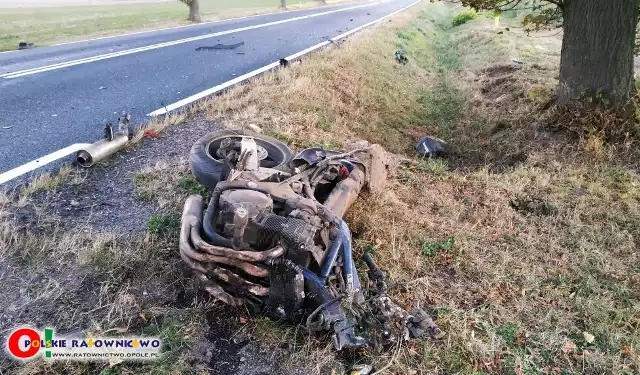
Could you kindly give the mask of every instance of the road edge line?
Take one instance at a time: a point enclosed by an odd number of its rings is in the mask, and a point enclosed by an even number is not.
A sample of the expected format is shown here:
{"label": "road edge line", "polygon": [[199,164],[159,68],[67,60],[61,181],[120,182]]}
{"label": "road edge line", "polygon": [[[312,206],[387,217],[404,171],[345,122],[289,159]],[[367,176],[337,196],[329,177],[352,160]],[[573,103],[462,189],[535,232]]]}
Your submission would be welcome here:
{"label": "road edge line", "polygon": [[0,185],[10,181],[34,170],[58,160],[82,149],[90,145],[86,143],[76,143],[27,163],[0,174]]}

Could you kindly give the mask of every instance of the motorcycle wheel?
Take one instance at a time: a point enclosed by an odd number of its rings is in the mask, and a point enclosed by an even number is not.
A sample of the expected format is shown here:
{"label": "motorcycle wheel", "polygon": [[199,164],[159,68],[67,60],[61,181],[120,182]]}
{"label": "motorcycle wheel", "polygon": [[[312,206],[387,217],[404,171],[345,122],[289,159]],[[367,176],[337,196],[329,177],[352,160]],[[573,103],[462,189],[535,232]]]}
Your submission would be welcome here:
{"label": "motorcycle wheel", "polygon": [[192,146],[189,157],[189,161],[192,172],[199,183],[211,189],[220,181],[221,175],[224,165],[223,163],[224,159],[218,156],[217,152],[222,141],[227,138],[235,138],[240,139],[244,136],[248,136],[253,138],[258,146],[263,148],[267,154],[265,158],[260,161],[260,167],[271,168],[286,171],[289,169],[288,164],[292,157],[292,152],[286,144],[273,138],[245,130],[222,130],[210,133],[201,138]]}

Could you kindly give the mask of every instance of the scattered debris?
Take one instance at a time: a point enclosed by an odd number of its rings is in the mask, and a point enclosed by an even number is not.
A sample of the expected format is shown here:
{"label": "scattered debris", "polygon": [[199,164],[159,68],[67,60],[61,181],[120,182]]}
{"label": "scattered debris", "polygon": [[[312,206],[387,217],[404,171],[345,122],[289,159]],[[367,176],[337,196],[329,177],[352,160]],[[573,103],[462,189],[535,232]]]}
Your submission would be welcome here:
{"label": "scattered debris", "polygon": [[34,48],[34,43],[22,42],[20,42],[18,46],[18,50],[22,50],[27,49]]}
{"label": "scattered debris", "polygon": [[448,145],[445,141],[438,138],[427,136],[422,137],[415,146],[415,151],[419,154],[424,157],[437,157],[442,155],[446,153]]}
{"label": "scattered debris", "polygon": [[107,88],[108,87],[102,86],[101,86],[97,89],[99,90],[103,90]]}
{"label": "scattered debris", "polygon": [[371,365],[361,364],[357,365],[354,365],[351,370],[350,375],[369,375],[373,369]]}
{"label": "scattered debris", "polygon": [[523,196],[521,197],[517,197],[509,202],[510,206],[515,210],[521,214],[525,216],[539,216],[543,217],[548,216],[553,216],[558,212],[557,208],[548,202],[540,198],[536,197]]}
{"label": "scattered debris", "polygon": [[158,138],[159,136],[155,129],[146,129],[144,132],[144,136],[148,138]]}
{"label": "scattered debris", "polygon": [[302,62],[302,58],[300,58],[290,61],[284,58],[281,58],[279,61],[281,67],[287,67],[297,65],[301,63]]}
{"label": "scattered debris", "polygon": [[408,58],[407,58],[405,53],[402,49],[398,49],[395,53],[395,58],[397,62],[404,65],[404,64],[408,63]]}
{"label": "scattered debris", "polygon": [[246,43],[242,42],[238,42],[240,43],[231,44],[227,45],[219,43],[212,46],[202,46],[198,47],[195,49],[196,51],[209,50],[232,50],[244,45]]}
{"label": "scattered debris", "polygon": [[595,336],[586,331],[583,331],[583,337],[585,341],[586,342],[590,344],[594,342],[595,338]]}
{"label": "scattered debris", "polygon": [[252,131],[257,133],[260,134],[264,131],[261,130],[263,129],[258,126],[259,125],[253,124],[248,124],[247,127],[249,129]]}
{"label": "scattered debris", "polygon": [[7,130],[12,128],[14,126],[3,126],[2,129]]}
{"label": "scattered debris", "polygon": [[515,57],[510,60],[513,62],[519,64],[524,64],[524,62],[519,59],[520,58]]}

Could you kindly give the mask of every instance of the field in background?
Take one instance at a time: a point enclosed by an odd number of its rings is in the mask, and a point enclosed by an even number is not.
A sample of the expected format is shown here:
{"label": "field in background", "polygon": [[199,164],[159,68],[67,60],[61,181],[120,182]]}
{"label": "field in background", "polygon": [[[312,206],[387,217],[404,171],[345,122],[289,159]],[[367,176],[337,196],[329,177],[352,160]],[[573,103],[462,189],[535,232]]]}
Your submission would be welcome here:
{"label": "field in background", "polygon": [[157,3],[173,1],[175,0],[22,0],[18,2],[12,0],[0,0],[0,9],[31,8],[51,7],[74,6],[114,5],[138,3]]}
{"label": "field in background", "polygon": [[[358,139],[379,143],[398,156],[392,166],[387,191],[377,196],[364,194],[348,214],[356,255],[371,251],[392,280],[394,297],[408,307],[417,300],[430,311],[445,335],[438,339],[425,338],[379,353],[335,354],[327,337],[310,335],[299,327],[290,327],[212,302],[189,278],[178,256],[177,241],[182,204],[189,193],[207,194],[190,175],[185,154],[155,158],[131,177],[135,199],[154,207],[147,221],[147,232],[133,239],[115,231],[69,225],[69,218],[56,217],[43,204],[94,193],[98,183],[90,178],[100,170],[78,171],[66,167],[58,176],[43,176],[24,189],[19,200],[0,197],[0,265],[4,300],[30,310],[5,324],[53,322],[58,330],[159,334],[167,343],[165,359],[138,367],[134,364],[58,363],[32,362],[12,370],[21,374],[47,373],[104,374],[208,372],[211,366],[230,359],[213,354],[203,364],[202,344],[220,337],[209,333],[213,327],[227,326],[232,334],[241,333],[268,348],[268,358],[309,374],[345,374],[353,363],[369,363],[397,375],[456,374],[630,375],[640,372],[640,201],[637,144],[608,145],[596,134],[582,138],[558,131],[548,119],[547,106],[557,80],[561,37],[552,33],[528,35],[509,19],[496,29],[493,19],[484,15],[455,28],[450,23],[461,8],[439,4],[422,4],[327,50],[309,56],[301,64],[270,73],[196,106],[190,113],[150,125],[161,136],[169,124],[189,130],[205,124],[235,128],[252,123],[296,148],[322,144],[328,148],[348,148]],[[444,159],[420,159],[411,151],[415,141],[425,133],[442,138],[451,144],[451,153]],[[403,48],[409,63],[397,64],[393,54]],[[7,307],[5,314],[11,319],[17,312]]]}
{"label": "field in background", "polygon": [[[134,2],[110,5],[50,7],[15,9],[0,9],[0,51],[17,49],[19,42],[33,43],[37,46],[48,45],[63,42],[117,34],[125,32],[146,30],[187,24],[188,7],[177,1],[167,2]],[[279,11],[280,0],[200,0],[203,21],[209,21]],[[290,0],[287,5],[292,9],[319,4],[311,0]]]}

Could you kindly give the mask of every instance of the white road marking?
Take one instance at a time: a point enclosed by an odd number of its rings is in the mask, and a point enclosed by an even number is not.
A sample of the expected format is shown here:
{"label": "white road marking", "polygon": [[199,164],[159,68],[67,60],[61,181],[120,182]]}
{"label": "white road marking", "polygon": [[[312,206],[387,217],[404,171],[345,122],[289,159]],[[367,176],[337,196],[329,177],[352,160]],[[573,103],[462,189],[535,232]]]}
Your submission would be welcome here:
{"label": "white road marking", "polygon": [[[245,81],[251,78],[280,66],[280,62],[273,62],[267,65],[236,78],[218,85],[156,110],[151,112],[147,115],[152,117],[166,114],[172,111],[190,104],[201,99],[221,92],[234,85]],[[407,6],[368,23],[353,29],[328,40],[317,44],[284,58],[285,60],[290,61],[294,60],[300,57],[338,41],[350,35],[407,9],[422,1],[418,0]]]}
{"label": "white road marking", "polygon": [[254,25],[208,34],[177,40],[135,48],[106,54],[89,57],[45,66],[0,74],[0,78],[10,79],[68,67],[118,57],[176,45],[215,37],[277,25],[326,15],[375,5],[389,1],[384,0],[373,3],[370,3],[344,8],[285,19],[261,24]]}
{"label": "white road marking", "polygon": [[89,144],[74,144],[30,162],[0,174],[0,185],[12,180],[23,175],[43,166],[69,155],[89,146]]}
{"label": "white road marking", "polygon": [[245,74],[231,80],[198,93],[154,111],[148,114],[148,116],[156,116],[164,114],[194,102],[198,100],[221,91],[234,85],[240,83],[260,74],[279,66],[280,62],[277,61]]}

